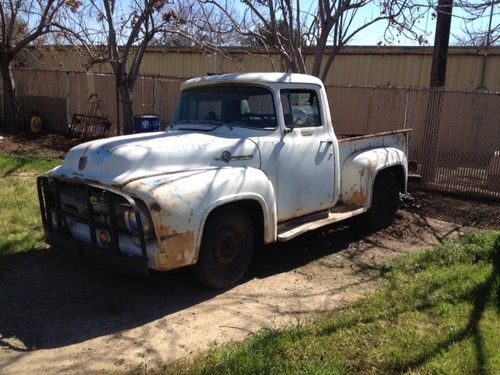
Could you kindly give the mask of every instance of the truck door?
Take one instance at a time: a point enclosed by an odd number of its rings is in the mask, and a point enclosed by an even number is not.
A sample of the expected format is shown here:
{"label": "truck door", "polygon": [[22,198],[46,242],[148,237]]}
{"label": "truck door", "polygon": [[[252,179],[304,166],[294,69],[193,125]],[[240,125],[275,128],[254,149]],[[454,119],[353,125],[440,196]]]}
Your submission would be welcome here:
{"label": "truck door", "polygon": [[277,153],[278,169],[277,173],[278,183],[278,220],[283,221],[329,208],[333,202],[335,177],[333,140],[325,122],[325,115],[321,110],[326,103],[321,102],[322,98],[316,85],[308,89],[300,88],[281,89],[280,94],[281,102],[286,130],[277,146]]}

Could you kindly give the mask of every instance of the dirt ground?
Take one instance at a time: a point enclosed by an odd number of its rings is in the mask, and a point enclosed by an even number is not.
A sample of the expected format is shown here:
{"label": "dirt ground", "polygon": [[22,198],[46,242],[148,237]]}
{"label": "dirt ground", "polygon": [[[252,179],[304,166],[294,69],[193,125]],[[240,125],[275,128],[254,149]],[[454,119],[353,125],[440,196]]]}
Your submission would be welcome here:
{"label": "dirt ground", "polygon": [[500,229],[500,201],[489,200],[485,199],[481,200],[476,198],[468,198],[435,192],[420,190],[414,187],[410,187],[410,191],[417,201],[422,207],[417,211],[424,216],[445,221],[457,223],[464,226],[469,226],[484,229]]}
{"label": "dirt ground", "polygon": [[265,247],[258,253],[248,276],[240,285],[221,293],[202,287],[187,269],[140,278],[117,274],[101,268],[95,268],[64,256],[57,250],[35,251],[10,259],[0,276],[0,372],[6,374],[31,373],[81,373],[100,370],[120,371],[139,366],[151,368],[160,361],[166,362],[235,340],[240,340],[263,327],[281,327],[305,322],[319,312],[339,309],[374,289],[380,281],[380,271],[392,256],[406,252],[423,250],[437,244],[445,239],[459,236],[470,229],[446,222],[426,218],[415,213],[400,211],[396,223],[386,230],[370,234],[362,233],[355,227],[330,227],[312,232],[289,242]]}
{"label": "dirt ground", "polygon": [[0,149],[2,153],[6,154],[28,156],[46,158],[63,158],[69,149],[82,142],[81,140],[68,138],[64,136],[55,134],[47,134],[33,139],[29,134],[22,134],[14,136],[0,133]]}

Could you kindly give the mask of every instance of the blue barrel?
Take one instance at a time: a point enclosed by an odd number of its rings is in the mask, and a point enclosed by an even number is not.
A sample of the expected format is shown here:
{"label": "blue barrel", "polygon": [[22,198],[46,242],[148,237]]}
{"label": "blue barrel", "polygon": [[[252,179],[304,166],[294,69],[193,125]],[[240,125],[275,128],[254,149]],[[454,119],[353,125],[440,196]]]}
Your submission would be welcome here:
{"label": "blue barrel", "polygon": [[154,132],[160,130],[160,120],[158,115],[142,115],[138,116],[134,116],[134,129],[135,133]]}

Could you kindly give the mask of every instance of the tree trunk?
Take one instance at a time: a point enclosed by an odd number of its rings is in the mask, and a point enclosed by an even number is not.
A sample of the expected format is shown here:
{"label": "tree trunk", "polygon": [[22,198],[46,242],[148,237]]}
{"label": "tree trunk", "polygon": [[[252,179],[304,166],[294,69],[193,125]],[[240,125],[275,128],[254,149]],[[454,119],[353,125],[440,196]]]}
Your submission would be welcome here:
{"label": "tree trunk", "polygon": [[319,78],[320,77],[321,69],[327,42],[329,34],[329,30],[326,32],[324,28],[322,30],[317,43],[315,47],[315,51],[313,60],[313,64],[311,72],[311,75],[315,76]]}
{"label": "tree trunk", "polygon": [[324,65],[321,77],[320,77],[322,81],[326,83],[328,75],[328,74],[335,59],[340,49],[339,47],[334,47],[332,46],[328,57],[327,60]]}
{"label": "tree trunk", "polygon": [[10,133],[16,133],[21,131],[21,126],[19,112],[19,107],[17,99],[14,80],[12,72],[12,68],[11,61],[1,62],[1,71],[3,87],[3,107],[5,123],[4,126],[6,131]]}
{"label": "tree trunk", "polygon": [[122,120],[123,134],[133,134],[134,132],[133,110],[132,103],[131,91],[128,86],[128,84],[124,82],[118,86],[120,98],[121,106],[122,113],[121,114]]}

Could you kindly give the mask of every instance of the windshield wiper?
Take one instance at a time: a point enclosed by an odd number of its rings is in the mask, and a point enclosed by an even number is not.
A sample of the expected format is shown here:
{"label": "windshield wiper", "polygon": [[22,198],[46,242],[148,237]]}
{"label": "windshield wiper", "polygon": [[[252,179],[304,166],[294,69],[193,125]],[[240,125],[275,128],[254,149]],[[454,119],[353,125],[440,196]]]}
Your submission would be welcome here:
{"label": "windshield wiper", "polygon": [[231,129],[232,131],[233,127],[227,123],[218,123],[220,124],[215,124],[215,126],[208,130],[209,132],[219,128],[223,126],[225,126],[229,128],[230,131]]}
{"label": "windshield wiper", "polygon": [[[177,125],[188,124],[197,124],[195,123],[205,124],[205,122],[202,122],[198,120],[180,120],[173,122],[170,124],[172,127]],[[180,127],[175,130],[199,131],[207,132],[212,130],[212,128],[196,127]]]}
{"label": "windshield wiper", "polygon": [[190,124],[214,125],[213,127],[209,129],[197,128],[180,128],[177,130],[197,130],[206,131],[208,132],[216,129],[223,126],[227,126],[230,130],[232,130],[232,126],[228,123],[223,122],[216,120],[180,120],[175,122],[174,122],[170,125],[185,124],[191,123]]}
{"label": "windshield wiper", "polygon": [[211,125],[215,125],[210,129],[206,131],[212,131],[223,126],[227,126],[231,131],[232,129],[232,125],[231,127],[228,123],[219,121],[217,120],[195,120],[194,123],[206,124]]}
{"label": "windshield wiper", "polygon": [[230,124],[214,120],[204,120],[203,124],[214,125],[212,128],[204,130],[208,132],[210,132],[221,127],[225,126],[229,128],[229,130],[232,130],[233,128]]}
{"label": "windshield wiper", "polygon": [[231,122],[230,123],[230,124],[236,126],[240,126],[252,128],[252,125],[247,122],[243,121],[233,121]]}
{"label": "windshield wiper", "polygon": [[230,123],[230,124],[234,126],[260,130],[265,129],[275,128],[276,125],[270,124],[266,124],[266,126],[265,127],[255,126],[250,123],[243,121],[234,121]]}

